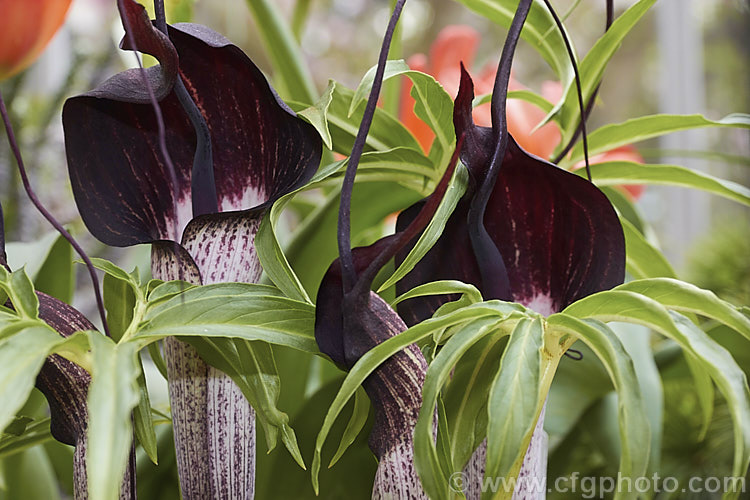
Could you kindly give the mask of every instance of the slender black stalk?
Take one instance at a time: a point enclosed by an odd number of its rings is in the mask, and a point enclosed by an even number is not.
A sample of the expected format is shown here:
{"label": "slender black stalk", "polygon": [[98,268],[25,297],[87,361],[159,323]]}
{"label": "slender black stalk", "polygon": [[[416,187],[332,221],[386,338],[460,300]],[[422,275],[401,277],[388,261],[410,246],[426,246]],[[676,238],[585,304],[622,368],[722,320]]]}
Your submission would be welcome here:
{"label": "slender black stalk", "polygon": [[581,116],[580,129],[582,135],[586,174],[591,183],[592,179],[590,168],[588,150],[588,144],[586,128],[586,124],[587,114],[582,95],[582,89],[580,76],[574,53],[571,45],[560,19],[548,0],[544,0],[546,5],[554,20],[563,39],[574,71],[576,86],[579,108]]}
{"label": "slender black stalk", "polygon": [[[563,149],[552,161],[554,163],[559,163],[568,153],[574,145],[582,131],[582,126],[579,125],[570,141],[566,145]],[[594,104],[600,88],[601,82],[594,90],[588,101],[584,112],[582,115],[582,123],[586,121],[593,109]],[[613,0],[606,0],[606,11],[605,34],[609,29],[613,23],[614,15]]]}
{"label": "slender black stalk", "polygon": [[[179,229],[177,201],[177,195],[176,193],[178,184],[175,167],[166,145],[166,137],[165,126],[162,112],[137,51],[137,46],[133,35],[128,17],[125,13],[125,8],[122,0],[117,0],[121,17],[129,44],[135,55],[138,65],[142,81],[146,89],[156,118],[159,149],[167,169],[174,192],[173,197],[173,226],[174,240],[173,249],[177,263],[178,273],[178,278],[183,282],[183,271],[181,263],[181,254],[179,247],[179,242],[180,238]],[[161,7],[162,15],[164,9],[162,3]]]}
{"label": "slender black stalk", "polygon": [[495,147],[486,175],[476,194],[472,199],[467,219],[472,247],[479,263],[483,289],[487,298],[495,298],[503,300],[511,300],[511,293],[507,270],[502,256],[484,226],[484,218],[488,202],[495,185],[508,143],[508,137],[506,111],[506,101],[512,62],[516,46],[522,29],[531,6],[532,0],[521,0],[516,11],[507,35],[499,63],[493,90],[492,103],[492,124]]}
{"label": "slender black stalk", "polygon": [[9,270],[7,262],[7,256],[5,250],[5,241],[4,220],[2,206],[0,202],[0,266],[1,266]]}
{"label": "slender black stalk", "polygon": [[0,114],[4,123],[9,144],[17,163],[18,168],[24,188],[30,200],[44,217],[71,245],[76,251],[85,263],[91,278],[95,294],[97,305],[105,334],[110,336],[105,310],[96,272],[95,268],[89,257],[76,241],[70,234],[54,217],[43,205],[37,197],[30,184],[20,150],[17,143],[15,136],[1,92],[0,93]]}
{"label": "slender black stalk", "polygon": [[373,259],[365,270],[359,276],[354,288],[357,293],[367,293],[376,275],[388,261],[410,241],[423,230],[435,214],[444,197],[458,162],[461,149],[465,137],[461,135],[457,140],[455,149],[450,161],[440,181],[415,218],[404,230],[394,236],[388,245]]}
{"label": "slender black stalk", "polygon": [[[181,105],[191,122],[196,134],[196,145],[191,178],[191,189],[192,209],[194,217],[205,214],[219,212],[215,183],[210,132],[207,123],[186,88],[180,75],[178,75],[174,90]],[[163,0],[155,0],[154,4],[156,19],[156,27],[169,38]]]}
{"label": "slender black stalk", "polygon": [[374,115],[382,85],[386,63],[393,35],[404,4],[406,0],[397,0],[385,34],[372,87],[348,163],[342,187],[339,211],[337,236],[342,275],[344,293],[348,293],[353,287],[357,280],[356,272],[354,268],[351,244],[351,199],[357,169]]}
{"label": "slender black stalk", "polygon": [[160,31],[168,36],[165,10],[164,1],[154,0],[155,21],[155,25]]}
{"label": "slender black stalk", "polygon": [[[175,190],[177,187],[177,179],[175,167],[167,148],[165,128],[162,112],[139,56],[137,52],[137,45],[134,38],[128,17],[122,0],[117,0],[122,20],[128,40],[130,46],[135,54],[143,82],[156,117],[158,141],[159,148],[171,179],[170,180]],[[177,232],[177,216],[176,198],[173,196],[175,219],[175,238],[179,239],[180,235]]]}

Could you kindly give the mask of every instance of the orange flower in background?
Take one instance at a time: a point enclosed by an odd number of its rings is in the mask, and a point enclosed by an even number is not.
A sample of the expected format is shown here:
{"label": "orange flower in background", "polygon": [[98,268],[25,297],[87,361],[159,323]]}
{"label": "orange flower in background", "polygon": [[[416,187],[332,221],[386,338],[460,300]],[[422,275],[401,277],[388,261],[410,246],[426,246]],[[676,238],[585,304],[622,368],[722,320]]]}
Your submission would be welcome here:
{"label": "orange flower in background", "polygon": [[[479,33],[471,27],[460,25],[453,25],[443,29],[431,46],[429,58],[423,54],[417,54],[409,58],[407,62],[410,68],[429,74],[436,78],[453,98],[457,95],[460,78],[460,63],[463,62],[466,67],[471,67],[480,41]],[[518,99],[508,99],[506,112],[509,131],[520,145],[528,152],[547,159],[560,141],[560,134],[556,124],[550,123],[533,132],[534,127],[545,117],[544,112],[532,104]],[[429,127],[416,116],[413,111],[414,101],[410,94],[411,82],[407,80],[402,91],[400,118],[405,125],[416,137],[425,151],[428,151],[434,138],[434,134]],[[494,64],[487,64],[474,79],[476,95],[490,94],[493,88],[496,68]],[[491,110],[489,102],[474,109],[473,116],[477,125],[491,126]],[[545,82],[542,91],[544,97],[554,102],[560,98],[562,91],[559,84],[555,82]],[[510,90],[517,90],[525,88],[511,77]]]}
{"label": "orange flower in background", "polygon": [[[431,46],[429,56],[417,54],[406,60],[410,68],[432,75],[453,98],[457,95],[460,79],[460,62],[471,68],[480,40],[480,34],[471,27],[460,25],[444,27]],[[533,130],[547,116],[540,108],[526,101],[518,99],[507,99],[506,110],[509,132],[520,146],[528,152],[547,160],[561,141],[561,135],[556,123],[548,123],[538,129]],[[410,96],[411,80],[405,79],[401,96],[400,119],[418,140],[424,151],[428,152],[434,139],[434,132],[414,114],[414,99]],[[612,161],[630,161],[643,163],[643,159],[633,146],[623,146],[591,158],[590,163],[602,163]],[[474,79],[476,96],[492,93],[496,68],[493,64],[487,64]],[[560,82],[546,81],[542,85],[541,95],[554,104],[563,96]],[[491,112],[490,103],[486,103],[473,109],[473,117],[477,125],[491,126]],[[644,189],[642,185],[621,186],[634,201],[640,197]],[[508,90],[520,90],[526,88],[511,77]],[[582,162],[572,167],[576,169],[585,166]]]}
{"label": "orange flower in background", "polygon": [[4,79],[17,73],[28,67],[40,54],[62,24],[72,0],[0,0],[0,80]]}

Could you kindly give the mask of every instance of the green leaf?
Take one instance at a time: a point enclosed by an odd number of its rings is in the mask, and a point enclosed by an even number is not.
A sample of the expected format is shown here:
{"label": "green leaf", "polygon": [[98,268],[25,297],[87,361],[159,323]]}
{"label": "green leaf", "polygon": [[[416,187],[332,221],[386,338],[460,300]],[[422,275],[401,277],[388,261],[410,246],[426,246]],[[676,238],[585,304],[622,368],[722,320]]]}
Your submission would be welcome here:
{"label": "green leaf", "polygon": [[[610,60],[621,45],[626,36],[657,0],[640,0],[615,19],[613,23],[606,33],[600,37],[578,66],[584,103],[588,101],[600,82],[605,69]],[[569,143],[576,131],[580,117],[577,89],[574,80],[570,79],[566,83],[564,96],[548,116],[547,120],[558,114],[562,132],[560,148]]]}
{"label": "green leaf", "polygon": [[[598,163],[590,166],[593,180],[599,186],[638,184],[653,184],[675,186],[697,189],[721,196],[745,205],[750,205],[750,189],[740,184],[712,176],[708,174],[683,167],[670,165],[641,164],[632,162],[619,161],[615,162]],[[584,169],[580,169],[574,172],[582,177],[586,175]]]}
{"label": "green leaf", "polygon": [[290,264],[278,241],[274,228],[278,223],[279,218],[284,209],[298,193],[304,190],[313,188],[338,171],[343,167],[344,162],[336,162],[319,170],[308,185],[284,196],[276,201],[264,217],[254,241],[255,248],[264,271],[274,284],[290,298],[308,303],[312,303],[305,289]]}
{"label": "green leaf", "polygon": [[28,416],[21,415],[14,417],[10,424],[9,423],[1,433],[11,435],[14,437],[20,436],[24,434],[29,423],[33,422],[34,419]]}
{"label": "green leaf", "polygon": [[640,233],[645,234],[650,229],[632,198],[626,192],[624,188],[616,186],[611,187],[605,186],[599,186],[599,188],[605,195],[619,214],[621,219],[625,219],[633,225]]}
{"label": "green leaf", "polygon": [[[718,120],[711,120],[699,114],[685,115],[662,114],[643,116],[620,123],[606,125],[588,134],[588,147],[590,155],[601,153],[617,147],[642,141],[674,132],[709,127],[727,127],[750,128],[750,114],[735,113]],[[562,165],[571,165],[583,159],[583,150],[582,143],[573,148],[570,158],[563,161]]]}
{"label": "green leaf", "polygon": [[68,241],[61,236],[58,236],[51,248],[40,269],[34,280],[35,289],[46,294],[56,298],[66,303],[71,303],[73,298],[75,283],[75,276],[73,262],[72,248]]}
{"label": "green leaf", "polygon": [[498,370],[502,353],[507,343],[507,337],[502,335],[493,335],[484,338],[472,345],[456,365],[443,394],[446,409],[450,439],[450,453],[454,466],[463,469],[477,448],[485,438],[487,423],[487,403],[492,382]]}
{"label": "green leaf", "polygon": [[[358,189],[364,182],[387,182],[392,183],[397,182],[425,196],[430,193],[439,179],[440,173],[435,170],[431,161],[421,153],[407,148],[396,148],[385,151],[373,151],[362,154],[356,180]],[[348,160],[344,160],[337,172],[327,175],[327,181],[313,179],[314,184],[308,184],[307,189],[331,184],[337,188],[340,183]]]}
{"label": "green leaf", "polygon": [[367,420],[369,412],[369,399],[363,388],[361,387],[356,390],[355,395],[354,407],[351,416],[342,436],[339,446],[329,464],[329,468],[333,467],[338,461],[344,453],[355,440],[363,428]]}
{"label": "green leaf", "polygon": [[693,378],[696,393],[703,417],[701,428],[699,432],[699,439],[701,440],[706,436],[713,416],[715,397],[714,385],[709,372],[695,356],[688,352],[684,352],[684,358]]}
{"label": "green leaf", "polygon": [[486,477],[499,478],[515,477],[519,471],[546,397],[544,382],[545,373],[551,368],[552,372],[560,358],[550,358],[544,353],[545,332],[541,319],[528,319],[520,320],[511,333],[509,341],[501,360],[500,368],[496,375],[490,390],[488,406]]}
{"label": "green leaf", "polygon": [[35,384],[36,377],[42,366],[47,356],[55,348],[65,340],[50,328],[40,324],[36,326],[28,326],[8,337],[0,340],[0,402],[0,430],[4,430],[24,404]]}
{"label": "green leaf", "polygon": [[443,347],[428,368],[423,389],[423,402],[414,432],[414,442],[415,466],[425,491],[430,498],[448,498],[449,476],[455,471],[443,469],[434,437],[434,423],[435,409],[441,389],[450,376],[455,365],[462,356],[477,342],[494,331],[498,328],[498,318],[486,318],[470,322],[460,328]]}
{"label": "green leaf", "polygon": [[[326,270],[338,255],[336,234],[337,228],[339,200],[339,190],[335,189],[319,206],[316,210],[303,220],[292,235],[285,253],[308,293],[314,296]],[[373,182],[361,183],[357,182],[352,197],[352,246],[372,243],[372,235],[367,232],[381,226],[382,222],[388,215],[407,207],[421,198],[420,194],[401,185],[390,182]]]}
{"label": "green leaf", "polygon": [[[606,325],[600,321],[579,319],[564,313],[558,313],[547,318],[549,327],[574,336],[584,341],[594,352],[604,365],[608,372],[617,392],[621,450],[619,470],[622,478],[629,478],[633,480],[645,475],[648,466],[650,442],[650,428],[633,362],[616,334]],[[637,498],[637,492],[631,489],[622,488],[616,498]]]}
{"label": "green leaf", "polygon": [[[333,142],[333,151],[349,156],[363,115],[363,109],[359,109],[349,117],[348,111],[355,91],[337,83],[333,92],[327,115],[329,128]],[[421,146],[412,134],[398,119],[382,109],[378,108],[375,113],[371,127],[366,140],[365,151],[392,149],[398,147],[405,147],[422,152]],[[289,103],[293,110],[299,111],[306,108],[310,104]]]}
{"label": "green leaf", "polygon": [[396,336],[387,340],[366,353],[352,368],[343,383],[335,399],[331,404],[317,437],[311,473],[314,491],[318,492],[318,475],[321,463],[321,451],[327,437],[336,419],[346,404],[364,380],[368,376],[385,360],[406,346],[428,337],[437,331],[467,321],[489,316],[501,318],[518,311],[514,305],[498,301],[493,301],[473,305],[450,313],[438,318],[432,318],[412,327]]}
{"label": "green leaf", "polygon": [[417,286],[398,297],[390,304],[393,307],[399,303],[411,298],[433,295],[460,294],[467,298],[469,303],[476,303],[482,301],[482,297],[480,292],[475,286],[458,281],[448,280],[432,282]]}
{"label": "green leaf", "polygon": [[[735,452],[733,474],[738,477],[743,476],[750,465],[750,393],[745,375],[728,352],[685,317],[677,313],[668,311],[664,306],[645,296],[628,291],[612,290],[588,296],[567,307],[562,313],[580,317],[587,317],[604,321],[621,321],[641,324],[657,331],[677,342],[684,350],[693,355],[709,373],[729,404],[734,425],[735,443]],[[729,498],[737,498],[737,495],[729,495]]]}
{"label": "green leaf", "polygon": [[103,295],[104,303],[107,314],[107,321],[112,338],[115,342],[119,341],[132,322],[134,315],[134,311],[136,304],[136,296],[131,282],[116,278],[110,274],[105,274],[103,281]]}
{"label": "green leaf", "polygon": [[38,239],[32,242],[6,242],[6,249],[8,264],[11,269],[16,269],[25,268],[27,273],[32,280],[36,280],[45,262],[50,256],[52,250],[62,238],[58,232],[53,230],[47,233]]}
{"label": "green leaf", "polygon": [[247,0],[246,2],[255,20],[255,26],[259,33],[275,71],[274,80],[276,89],[283,98],[310,104],[316,101],[317,93],[312,76],[305,63],[301,48],[297,42],[290,28],[276,4],[269,0]]}
{"label": "green leaf", "polygon": [[197,286],[197,285],[178,280],[166,282],[159,280],[151,280],[147,285],[147,299],[150,305],[154,305],[160,301],[166,300]]}
{"label": "green leaf", "polygon": [[[653,335],[650,329],[638,325],[616,323],[608,325],[618,337],[632,360],[643,401],[643,407],[648,420],[650,431],[650,450],[648,458],[648,474],[651,475],[656,472],[662,470],[662,439],[664,420],[664,393],[661,375],[651,346]],[[614,411],[615,415],[617,406],[615,403]]]}
{"label": "green leaf", "polygon": [[272,282],[290,298],[308,303],[313,303],[291,267],[278,241],[273,228],[284,206],[290,198],[283,198],[276,202],[263,218],[259,229],[256,235],[254,245],[264,272],[268,275]]}
{"label": "green leaf", "polygon": [[155,366],[164,379],[164,380],[168,380],[168,375],[166,363],[161,353],[160,347],[157,341],[149,344],[147,348],[149,355]]}
{"label": "green leaf", "polygon": [[675,273],[668,261],[661,252],[648,242],[642,234],[628,221],[621,217],[620,220],[624,231],[626,250],[626,262],[627,270],[636,278],[642,278],[665,277],[672,278],[676,277]]}
{"label": "green leaf", "polygon": [[[418,71],[413,71],[403,60],[387,61],[384,81],[396,76],[404,75],[410,78],[413,84],[411,94],[415,101],[414,110],[416,116],[426,123],[436,135],[436,139],[430,152],[430,156],[438,166],[445,164],[448,160],[454,148],[455,140],[455,133],[453,123],[453,101],[451,97],[434,77]],[[367,98],[371,89],[377,67],[372,67],[364,76],[355,92],[347,115],[351,116]]]}
{"label": "green leaf", "polygon": [[469,181],[467,168],[457,168],[446,192],[435,214],[420,236],[417,242],[398,268],[377,291],[380,292],[394,285],[413,269],[439,239],[452,212],[465,192]]}
{"label": "green leaf", "polygon": [[[117,279],[130,283],[135,291],[139,290],[140,284],[139,274],[137,269],[130,273],[127,272],[108,260],[99,258],[90,258],[94,267]],[[77,263],[83,263],[80,259]]]}
{"label": "green leaf", "polygon": [[193,17],[193,6],[196,0],[167,0],[165,6],[167,10],[167,17],[170,24],[174,24],[180,22],[191,22]]}
{"label": "green leaf", "polygon": [[[544,4],[542,0],[534,0],[520,36],[532,46],[545,60],[555,72],[565,87],[568,82],[573,81],[573,72],[563,38],[556,26],[554,19]],[[518,1],[508,0],[458,0],[464,5],[497,24],[508,28],[518,5]]]}
{"label": "green leaf", "polygon": [[[565,446],[566,440],[585,413],[595,402],[607,394],[613,391],[614,387],[605,368],[592,350],[580,340],[571,346],[580,352],[583,358],[575,362],[562,360],[559,365],[550,388],[545,416],[544,427],[549,436],[549,454],[557,453],[558,447]],[[571,440],[576,438],[570,435]]]}
{"label": "green leaf", "polygon": [[[734,427],[734,462],[732,475],[737,478],[744,477],[750,465],[750,393],[746,376],[727,350],[723,348],[687,318],[677,313],[669,313],[683,338],[678,340],[684,349],[688,348],[694,352],[698,360],[711,375],[728,404]],[[725,493],[723,498],[734,499],[739,498],[740,490],[736,489]],[[739,488],[738,482],[734,482],[733,487]]]}
{"label": "green leaf", "polygon": [[324,143],[328,149],[333,149],[333,144],[330,132],[328,126],[328,117],[327,119],[328,110],[332,101],[336,83],[334,80],[329,80],[328,86],[318,101],[313,105],[298,112],[299,115],[306,119],[309,123],[313,125],[320,135]]}
{"label": "green leaf", "polygon": [[[530,103],[538,107],[546,113],[552,112],[554,105],[545,98],[538,94],[530,90],[523,89],[521,90],[509,90],[507,94],[507,99],[519,99]],[[476,96],[471,106],[475,108],[481,105],[491,102],[492,93]]]}
{"label": "green leaf", "polygon": [[283,345],[319,355],[313,332],[314,310],[312,305],[283,297],[277,288],[265,285],[238,283],[221,283],[187,289],[184,293],[148,306],[143,323],[133,338],[144,345],[167,336],[192,336],[241,338],[247,340],[262,340],[269,343]]}
{"label": "green leaf", "polygon": [[135,434],[136,438],[143,448],[148,457],[154,464],[158,464],[158,445],[154,425],[150,400],[142,361],[139,355],[138,359],[139,373],[137,381],[139,396],[139,400],[133,411],[133,418]]}
{"label": "green leaf", "polygon": [[241,390],[254,410],[264,430],[269,454],[275,447],[280,432],[282,441],[300,467],[305,468],[304,462],[299,449],[294,431],[289,425],[289,416],[277,408],[280,391],[280,382],[270,345],[262,342],[250,342],[236,339],[218,338],[198,338],[184,339],[192,345],[206,362],[229,375]]}
{"label": "green leaf", "polygon": [[0,472],[5,474],[5,487],[0,493],[6,499],[29,499],[62,500],[60,485],[49,457],[42,446],[24,450],[25,451],[0,463]]}
{"label": "green leaf", "polygon": [[[365,74],[357,87],[351,100],[350,106],[347,114],[350,117],[369,97],[370,92],[372,88],[377,66],[372,66]],[[396,76],[406,73],[412,70],[402,58],[398,60],[387,60],[384,71],[383,81]]]}
{"label": "green leaf", "polygon": [[391,171],[395,173],[404,173],[413,174],[418,182],[426,187],[423,188],[432,190],[434,184],[438,182],[442,172],[436,172],[431,161],[420,152],[407,148],[395,148],[385,151],[376,151],[365,153],[362,155],[358,169],[358,177],[361,173],[366,174],[370,171]]}
{"label": "green leaf", "polygon": [[14,434],[10,434],[10,428],[6,428],[6,434],[0,436],[0,459],[8,457],[40,444],[54,440],[50,432],[50,418],[44,418],[44,419],[34,422],[24,428],[22,433]]}
{"label": "green leaf", "polygon": [[0,266],[0,287],[7,295],[17,315],[24,319],[28,319],[32,320],[38,318],[39,301],[31,281],[23,268],[9,273],[6,269]]}
{"label": "green leaf", "polygon": [[108,338],[97,332],[90,332],[89,337],[91,343],[93,359],[92,379],[87,398],[89,420],[87,434],[87,453],[86,462],[89,497],[104,500],[118,500],[120,488],[126,468],[132,442],[132,432],[131,413],[139,400],[139,391],[137,383],[139,368],[135,361],[136,347],[133,343],[115,344]]}
{"label": "green leaf", "polygon": [[750,340],[750,319],[745,316],[733,305],[717,297],[713,292],[679,280],[666,278],[635,280],[619,286],[614,289],[637,293],[650,298],[668,308],[679,312],[696,314],[716,320],[732,328]]}

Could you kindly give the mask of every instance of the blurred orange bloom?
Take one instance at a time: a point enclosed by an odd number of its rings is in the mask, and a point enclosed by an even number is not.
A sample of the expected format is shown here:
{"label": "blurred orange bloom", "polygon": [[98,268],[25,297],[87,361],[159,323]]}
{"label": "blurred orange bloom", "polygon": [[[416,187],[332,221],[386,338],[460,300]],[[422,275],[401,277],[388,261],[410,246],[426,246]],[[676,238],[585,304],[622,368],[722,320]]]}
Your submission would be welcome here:
{"label": "blurred orange bloom", "polygon": [[30,65],[40,54],[62,24],[72,0],[0,0],[0,81],[21,71]]}
{"label": "blurred orange bloom", "polygon": [[[456,97],[460,79],[460,65],[462,61],[467,68],[471,67],[480,39],[479,35],[471,26],[455,25],[443,29],[431,46],[429,58],[423,54],[417,54],[409,58],[407,62],[411,69],[430,74],[438,80],[452,97]],[[532,133],[533,128],[544,118],[545,113],[534,105],[520,99],[509,99],[507,103],[508,130],[520,145],[528,152],[547,159],[560,141],[560,133],[555,123],[549,123]],[[402,91],[400,118],[405,125],[416,137],[425,151],[428,151],[434,138],[434,134],[429,127],[416,117],[413,111],[414,101],[410,94],[411,82],[407,80]],[[493,88],[496,68],[494,64],[487,64],[474,80],[476,95],[490,94]],[[490,103],[486,103],[474,109],[473,116],[477,125],[491,126],[491,112]],[[554,102],[560,98],[562,92],[559,84],[554,82],[545,82],[542,91],[544,97]],[[525,88],[511,77],[509,90],[517,90]]]}
{"label": "blurred orange bloom", "polygon": [[[460,62],[470,69],[480,40],[480,34],[469,26],[455,25],[443,29],[431,46],[429,56],[417,54],[409,58],[407,62],[411,69],[430,74],[438,80],[452,97],[456,96],[460,79]],[[506,106],[508,130],[520,146],[528,152],[548,160],[562,139],[557,124],[550,122],[534,131],[534,128],[547,116],[540,108],[526,101],[518,99],[508,99]],[[405,78],[401,96],[400,119],[418,140],[424,151],[428,152],[434,139],[434,132],[413,113],[414,101],[410,94],[412,83]],[[632,146],[624,146],[591,158],[591,163],[600,163],[610,161],[631,161],[643,163],[643,159]],[[496,68],[493,64],[488,64],[474,79],[476,96],[492,93]],[[547,81],[542,84],[542,97],[555,104],[562,96],[562,88],[559,82]],[[491,126],[491,115],[490,102],[474,108],[473,117],[477,125]],[[638,199],[645,188],[641,185],[623,186],[633,199]],[[509,90],[519,90],[525,88],[511,76]],[[580,168],[584,163],[580,163],[573,168]]]}

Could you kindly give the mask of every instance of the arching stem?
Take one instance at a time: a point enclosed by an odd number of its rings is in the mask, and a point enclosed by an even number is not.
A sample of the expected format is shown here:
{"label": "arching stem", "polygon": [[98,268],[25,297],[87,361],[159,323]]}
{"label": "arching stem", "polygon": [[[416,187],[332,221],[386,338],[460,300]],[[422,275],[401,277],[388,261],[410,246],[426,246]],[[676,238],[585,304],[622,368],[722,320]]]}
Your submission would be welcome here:
{"label": "arching stem", "polygon": [[581,116],[581,121],[579,127],[582,135],[585,166],[588,179],[591,183],[592,178],[590,169],[586,125],[587,114],[582,95],[582,89],[579,71],[572,48],[571,44],[557,14],[548,0],[544,0],[546,5],[554,20],[563,39],[574,71],[579,108]]}
{"label": "arching stem", "polygon": [[[207,123],[186,88],[179,74],[175,84],[174,91],[183,109],[187,115],[196,133],[196,148],[194,156],[191,179],[191,193],[193,217],[206,214],[219,212],[214,174],[211,137]],[[169,37],[163,0],[154,0],[156,28]]]}
{"label": "arching stem", "polygon": [[54,217],[42,204],[32,189],[22,157],[9,117],[1,91],[0,93],[0,114],[4,123],[9,144],[17,163],[23,186],[30,200],[47,221],[69,242],[84,262],[87,268],[92,281],[98,310],[101,318],[103,329],[106,335],[110,336],[103,300],[95,268],[89,257],[78,243],[70,234]]}
{"label": "arching stem", "polygon": [[506,111],[506,100],[513,57],[521,31],[531,6],[532,0],[521,0],[514,16],[507,35],[498,67],[493,90],[492,103],[492,124],[495,147],[485,177],[476,194],[472,199],[467,218],[472,248],[480,266],[482,288],[486,298],[511,300],[511,293],[507,270],[502,256],[484,226],[484,218],[488,202],[493,191],[506,150],[508,142]]}
{"label": "arching stem", "polygon": [[381,48],[376,71],[372,87],[348,163],[342,187],[339,211],[337,236],[343,283],[343,288],[345,295],[352,289],[357,280],[356,272],[354,266],[351,245],[351,201],[355,178],[357,169],[374,115],[382,86],[386,63],[391,43],[396,26],[406,0],[398,0],[395,6],[388,25]]}
{"label": "arching stem", "polygon": [[[566,145],[563,149],[552,161],[553,163],[557,164],[567,155],[574,145],[582,131],[582,126],[579,125],[570,141]],[[594,90],[586,105],[584,112],[582,114],[581,124],[586,121],[592,110],[601,84],[599,84]],[[613,22],[614,14],[613,0],[606,0],[606,11],[605,32],[609,30]],[[565,37],[565,33],[563,31],[563,37]]]}
{"label": "arching stem", "polygon": [[[175,167],[166,145],[166,134],[164,121],[162,111],[138,54],[135,38],[132,32],[130,22],[127,15],[125,15],[125,8],[123,0],[117,0],[118,6],[128,42],[134,53],[136,58],[142,80],[147,93],[156,118],[158,142],[158,146],[169,175],[171,183],[173,187],[172,207],[174,215],[173,220],[173,229],[174,237],[173,252],[176,258],[179,278],[182,282],[184,278],[183,273],[183,267],[180,262],[181,254],[179,247],[179,238],[180,240],[177,201],[177,195],[176,193],[178,184]],[[164,7],[162,2],[161,9],[163,15]]]}

